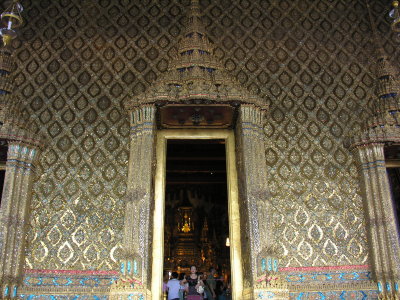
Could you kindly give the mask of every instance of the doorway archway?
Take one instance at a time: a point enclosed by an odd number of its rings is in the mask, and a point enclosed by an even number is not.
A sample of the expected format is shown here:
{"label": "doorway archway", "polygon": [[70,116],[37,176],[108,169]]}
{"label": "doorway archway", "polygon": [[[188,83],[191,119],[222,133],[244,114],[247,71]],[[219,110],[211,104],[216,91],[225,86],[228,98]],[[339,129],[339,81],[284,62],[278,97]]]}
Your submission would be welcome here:
{"label": "doorway archway", "polygon": [[[111,299],[126,299],[120,295],[128,295],[133,299],[149,299],[160,300],[163,268],[165,175],[166,143],[167,139],[222,139],[226,141],[227,161],[230,235],[231,245],[230,254],[232,275],[233,295],[234,300],[256,299],[260,293],[270,293],[271,285],[265,285],[265,279],[272,274],[278,279],[278,259],[273,247],[274,239],[270,225],[272,218],[266,181],[266,164],[263,126],[265,118],[265,109],[252,104],[242,104],[234,107],[236,118],[230,129],[185,128],[177,129],[163,129],[161,124],[157,122],[157,109],[155,105],[142,105],[131,110],[131,134],[127,197],[126,202],[123,254],[121,261],[121,279],[111,292]],[[273,289],[274,299],[287,299],[288,291],[283,279]]]}
{"label": "doorway archway", "polygon": [[236,166],[234,134],[232,130],[200,130],[192,129],[190,130],[162,130],[157,133],[156,154],[156,163],[154,197],[153,226],[152,272],[152,282],[151,289],[153,299],[161,299],[162,293],[162,281],[164,254],[164,221],[166,169],[166,147],[168,139],[183,139],[187,140],[192,139],[205,139],[203,140],[221,139],[225,141],[226,147],[227,177],[228,189],[228,198],[229,236],[231,244],[230,248],[232,283],[232,299],[242,299],[243,291],[242,256],[241,251],[240,220],[240,209]]}

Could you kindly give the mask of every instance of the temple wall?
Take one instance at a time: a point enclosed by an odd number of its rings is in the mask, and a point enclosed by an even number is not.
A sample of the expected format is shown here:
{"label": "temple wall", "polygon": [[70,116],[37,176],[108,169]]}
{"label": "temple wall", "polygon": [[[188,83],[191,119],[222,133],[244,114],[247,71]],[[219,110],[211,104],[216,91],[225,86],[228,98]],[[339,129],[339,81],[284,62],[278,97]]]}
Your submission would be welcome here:
{"label": "temple wall", "polygon": [[[25,113],[32,121],[32,127],[47,138],[48,144],[41,157],[34,188],[26,262],[26,269],[101,270],[117,270],[122,241],[129,143],[129,121],[121,103],[144,90],[167,68],[167,61],[174,52],[174,44],[181,31],[189,1],[133,1],[23,0],[25,25],[15,43],[17,64],[16,93],[25,102]],[[345,137],[358,127],[368,114],[374,81],[370,23],[364,1],[264,1],[200,1],[208,31],[217,47],[216,54],[242,84],[262,95],[271,108],[265,128],[268,175],[265,179],[269,187],[274,211],[273,232],[277,239],[277,250],[282,254],[281,267],[289,268],[357,265],[369,270],[368,248],[358,175],[353,156],[343,145]],[[370,1],[374,16],[382,16],[386,7],[380,0]],[[382,38],[387,53],[393,56],[395,49],[390,39]],[[387,36],[388,26],[385,20],[380,20],[377,28]]]}

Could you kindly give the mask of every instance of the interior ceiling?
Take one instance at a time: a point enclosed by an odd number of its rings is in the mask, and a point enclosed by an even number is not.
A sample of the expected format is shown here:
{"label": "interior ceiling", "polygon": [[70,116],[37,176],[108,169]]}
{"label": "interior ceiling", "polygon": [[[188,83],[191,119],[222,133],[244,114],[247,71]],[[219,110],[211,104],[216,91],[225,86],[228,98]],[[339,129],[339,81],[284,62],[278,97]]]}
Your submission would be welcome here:
{"label": "interior ceiling", "polygon": [[400,160],[400,145],[393,145],[385,147],[385,158],[388,160]]}
{"label": "interior ceiling", "polygon": [[226,185],[226,161],[224,140],[169,140],[167,147],[167,161],[166,165],[167,169],[167,185]]}
{"label": "interior ceiling", "polygon": [[7,160],[7,152],[8,146],[6,145],[0,145],[0,164],[4,164],[4,166]]}

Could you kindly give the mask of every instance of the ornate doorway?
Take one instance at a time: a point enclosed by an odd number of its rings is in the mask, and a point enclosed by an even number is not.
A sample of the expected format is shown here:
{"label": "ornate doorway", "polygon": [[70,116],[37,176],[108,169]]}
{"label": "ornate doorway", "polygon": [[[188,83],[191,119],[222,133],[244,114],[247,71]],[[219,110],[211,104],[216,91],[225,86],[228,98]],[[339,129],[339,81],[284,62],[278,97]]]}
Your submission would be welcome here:
{"label": "ornate doorway", "polygon": [[242,299],[243,289],[243,283],[241,246],[240,225],[240,211],[235,153],[235,147],[234,134],[232,130],[162,130],[157,133],[156,156],[157,165],[155,175],[155,182],[153,222],[153,240],[152,263],[152,285],[151,287],[153,299],[161,299],[163,266],[164,256],[164,220],[166,169],[166,147],[168,139],[197,139],[221,139],[225,141],[226,145],[227,178],[228,186],[228,205],[229,227],[231,245],[230,248],[232,280],[232,293],[233,299]]}
{"label": "ornate doorway", "polygon": [[265,155],[264,132],[265,114],[268,108],[265,100],[243,88],[237,80],[231,76],[214,54],[214,48],[201,21],[201,14],[198,0],[192,0],[188,15],[186,27],[177,46],[177,54],[171,62],[167,71],[148,90],[127,102],[125,106],[129,113],[131,129],[124,234],[123,257],[121,261],[121,279],[111,292],[111,299],[161,299],[161,292],[164,254],[164,231],[166,143],[168,139],[224,139],[226,144],[228,188],[228,201],[232,295],[234,300],[257,299],[260,295],[275,299],[287,299],[288,295],[287,287],[278,280],[266,287],[266,278],[273,273],[276,280],[278,269],[278,263],[271,226],[272,219],[266,179],[267,172]]}
{"label": "ornate doorway", "polygon": [[[131,119],[131,134],[127,197],[126,202],[124,240],[124,255],[121,261],[121,278],[111,291],[112,299],[144,299],[160,300],[162,282],[164,251],[164,230],[166,145],[169,139],[203,139],[224,140],[226,146],[229,226],[232,293],[232,299],[258,299],[260,294],[276,299],[288,299],[288,288],[278,274],[278,255],[274,249],[274,238],[271,231],[272,216],[268,196],[268,189],[265,178],[267,173],[266,164],[263,125],[265,118],[265,110],[255,105],[243,103],[233,107],[235,117],[228,129],[191,128],[167,129],[159,121],[160,110],[154,105],[143,105],[133,108],[130,113]],[[265,280],[273,274],[275,280],[272,285]],[[181,109],[185,112],[185,104]]]}

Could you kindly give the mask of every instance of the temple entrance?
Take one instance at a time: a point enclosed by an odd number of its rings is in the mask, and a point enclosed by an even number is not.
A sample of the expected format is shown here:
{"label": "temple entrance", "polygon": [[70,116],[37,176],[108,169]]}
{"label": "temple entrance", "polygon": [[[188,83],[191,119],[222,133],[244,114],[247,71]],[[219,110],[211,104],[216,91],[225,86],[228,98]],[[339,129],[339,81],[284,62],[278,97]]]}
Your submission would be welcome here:
{"label": "temple entrance", "polygon": [[228,130],[164,130],[157,133],[157,162],[155,186],[155,204],[153,221],[152,299],[161,299],[163,275],[174,271],[188,274],[191,265],[196,265],[199,272],[207,272],[211,266],[216,268],[219,276],[224,282],[232,284],[232,299],[241,299],[243,286],[240,243],[240,227],[239,208],[234,140],[233,132]]}
{"label": "temple entrance", "polygon": [[204,278],[212,266],[216,271],[215,279],[219,278],[217,291],[230,295],[230,256],[229,249],[230,245],[229,234],[227,183],[225,140],[167,140],[165,213],[164,236],[164,282],[172,272],[176,272],[181,276],[190,274],[190,265],[195,265]]}

